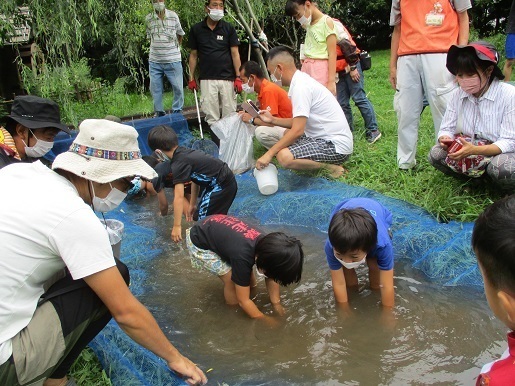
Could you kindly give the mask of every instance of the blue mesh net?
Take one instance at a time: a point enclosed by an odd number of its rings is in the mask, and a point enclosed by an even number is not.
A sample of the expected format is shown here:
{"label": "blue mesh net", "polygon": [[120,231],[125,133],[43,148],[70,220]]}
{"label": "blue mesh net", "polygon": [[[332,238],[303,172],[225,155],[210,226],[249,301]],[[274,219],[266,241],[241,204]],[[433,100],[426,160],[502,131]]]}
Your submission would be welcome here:
{"label": "blue mesh net", "polygon": [[[251,172],[237,175],[238,193],[229,213],[237,216],[256,219],[261,223],[312,227],[326,233],[332,208],[344,198],[357,197],[367,197],[375,199],[387,207],[393,214],[393,240],[396,259],[410,259],[412,266],[421,270],[431,279],[443,285],[461,285],[482,286],[482,281],[470,243],[473,223],[440,223],[431,215],[421,208],[403,201],[387,197],[373,191],[323,179],[302,176],[286,170],[279,169],[279,191],[274,195],[264,196],[259,193],[256,181]],[[115,322],[111,322],[91,344],[108,374],[115,385],[179,385],[186,384],[168,369],[165,363],[153,354],[137,345],[122,332]],[[131,270],[131,291],[137,296],[151,296],[154,289],[145,287],[146,269],[149,262],[162,252],[155,247],[156,231],[136,224],[143,216],[149,217],[142,206],[129,202],[121,206],[120,211],[110,212],[108,217],[122,221],[125,225],[125,233],[122,243],[121,257]],[[180,140],[184,144],[192,138],[188,131],[185,138]],[[156,119],[145,123],[152,127],[156,125]]]}

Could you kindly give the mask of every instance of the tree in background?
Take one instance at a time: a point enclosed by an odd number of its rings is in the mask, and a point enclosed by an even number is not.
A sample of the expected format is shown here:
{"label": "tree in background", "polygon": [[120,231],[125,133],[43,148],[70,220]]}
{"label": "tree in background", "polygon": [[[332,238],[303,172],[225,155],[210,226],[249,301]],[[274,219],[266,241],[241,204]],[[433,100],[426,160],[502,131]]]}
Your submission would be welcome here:
{"label": "tree in background", "polygon": [[[13,32],[12,20],[20,20],[15,6],[29,6],[34,40],[40,47],[45,57],[45,65],[50,68],[73,65],[85,57],[92,70],[92,75],[113,83],[119,77],[126,75],[132,85],[141,90],[147,77],[146,63],[149,48],[145,33],[144,17],[152,8],[149,0],[125,0],[121,1],[101,0],[5,0],[0,2],[0,46],[6,41],[7,36]],[[268,46],[283,44],[297,50],[303,39],[303,30],[284,14],[284,0],[226,0],[226,20],[234,24],[242,42],[242,57],[247,58],[246,52],[249,42],[254,59],[262,62],[260,57]],[[348,0],[319,0],[318,5],[322,11],[340,19],[354,35],[359,45],[368,50],[389,48],[391,29],[388,24],[391,0],[352,1]],[[471,15],[473,25],[481,37],[503,32],[511,0],[475,0]],[[168,6],[177,12],[186,31],[204,17],[204,0],[167,0]],[[261,28],[266,32],[268,42],[259,39]]]}
{"label": "tree in background", "polygon": [[[391,28],[389,25],[389,20],[391,4],[391,0],[374,0],[360,1],[343,0],[333,2],[327,13],[334,17],[339,18],[348,28],[360,47],[368,50],[387,49],[390,47]],[[507,18],[512,0],[472,0],[473,6],[469,13],[473,29],[476,30],[478,36],[483,38],[504,32],[506,26]]]}
{"label": "tree in background", "polygon": [[473,0],[473,7],[470,12],[472,23],[474,28],[480,37],[486,37],[501,33],[504,33],[512,0]]}

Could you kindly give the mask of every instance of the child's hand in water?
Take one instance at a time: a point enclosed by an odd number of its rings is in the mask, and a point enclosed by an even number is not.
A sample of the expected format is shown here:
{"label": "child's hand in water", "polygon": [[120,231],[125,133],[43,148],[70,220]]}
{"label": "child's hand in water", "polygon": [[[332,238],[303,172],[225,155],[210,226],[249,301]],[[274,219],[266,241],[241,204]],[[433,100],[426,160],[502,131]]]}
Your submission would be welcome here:
{"label": "child's hand in water", "polygon": [[274,312],[279,316],[281,316],[281,317],[285,315],[285,310],[281,303],[280,302],[278,303],[272,304]]}
{"label": "child's hand in water", "polygon": [[195,205],[191,205],[191,203],[188,212],[186,214],[186,220],[189,221],[193,221],[193,216],[197,208],[197,206]]}
{"label": "child's hand in water", "polygon": [[182,226],[180,225],[176,226],[173,226],[172,230],[171,235],[172,240],[176,243],[180,242],[182,239],[181,233],[182,231]]}
{"label": "child's hand in water", "polygon": [[351,308],[348,302],[344,302],[346,303],[336,303],[336,306],[337,314],[341,317],[345,319],[349,318],[353,316],[353,313]]}
{"label": "child's hand in water", "polygon": [[267,315],[261,316],[263,317],[257,318],[261,321],[268,327],[274,329],[278,328],[281,326],[281,322],[279,318],[273,317]]}

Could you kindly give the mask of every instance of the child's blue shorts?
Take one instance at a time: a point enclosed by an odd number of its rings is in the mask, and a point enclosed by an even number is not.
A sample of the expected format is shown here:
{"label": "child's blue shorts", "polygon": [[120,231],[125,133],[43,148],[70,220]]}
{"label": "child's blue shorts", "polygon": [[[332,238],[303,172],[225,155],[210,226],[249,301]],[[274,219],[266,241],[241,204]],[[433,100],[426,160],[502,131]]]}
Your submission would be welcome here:
{"label": "child's blue shorts", "polygon": [[506,58],[511,59],[515,59],[515,34],[508,34],[506,40],[505,48],[505,52]]}

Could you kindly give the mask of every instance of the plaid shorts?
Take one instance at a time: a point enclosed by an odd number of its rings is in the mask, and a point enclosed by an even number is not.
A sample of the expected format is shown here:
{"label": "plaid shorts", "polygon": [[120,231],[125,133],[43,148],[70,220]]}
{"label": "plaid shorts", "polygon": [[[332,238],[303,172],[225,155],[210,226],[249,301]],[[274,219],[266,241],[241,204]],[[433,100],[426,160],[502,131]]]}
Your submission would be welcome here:
{"label": "plaid shorts", "polygon": [[222,276],[226,274],[231,270],[231,266],[223,261],[217,254],[210,250],[206,250],[199,248],[192,243],[190,236],[190,232],[191,228],[186,230],[186,243],[190,256],[192,268],[193,267],[200,270],[205,270],[217,276]]}
{"label": "plaid shorts", "polygon": [[335,146],[332,142],[319,138],[313,138],[302,135],[297,141],[288,147],[290,151],[295,159],[309,159],[313,161],[325,163],[338,164],[342,163],[349,158],[349,154],[341,154],[336,152]]}

